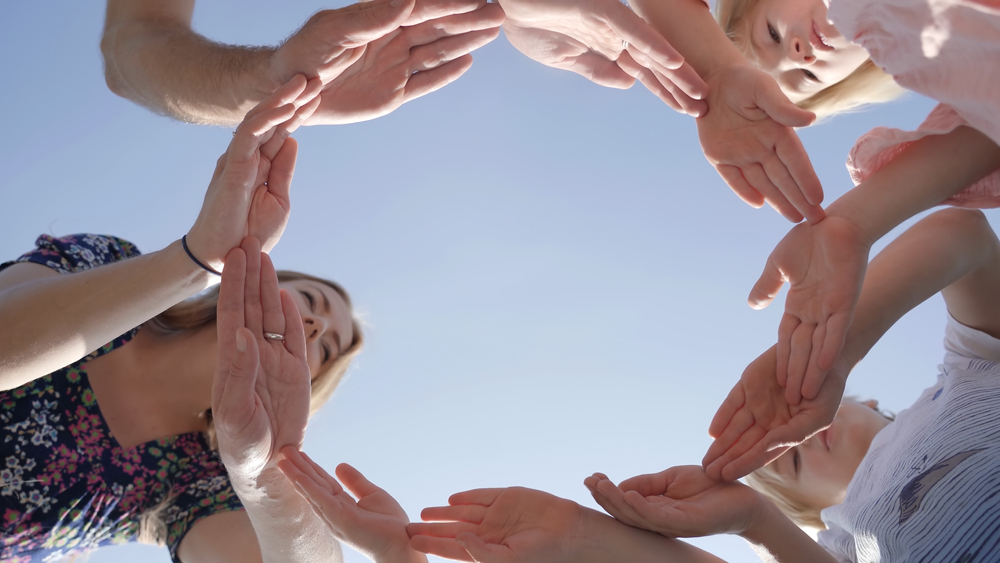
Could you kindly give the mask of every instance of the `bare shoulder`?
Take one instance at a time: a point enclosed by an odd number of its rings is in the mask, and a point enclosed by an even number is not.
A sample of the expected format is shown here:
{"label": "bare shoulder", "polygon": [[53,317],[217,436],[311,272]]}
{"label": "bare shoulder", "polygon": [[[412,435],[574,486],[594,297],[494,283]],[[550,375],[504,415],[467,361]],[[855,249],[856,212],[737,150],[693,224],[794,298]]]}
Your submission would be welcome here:
{"label": "bare shoulder", "polygon": [[26,262],[14,264],[1,271],[0,272],[0,293],[18,285],[54,276],[60,275],[58,272],[46,266],[39,264]]}
{"label": "bare shoulder", "polygon": [[254,563],[261,561],[261,553],[255,532],[247,513],[243,510],[217,513],[197,521],[183,538],[178,550],[178,557],[183,563],[224,562]]}

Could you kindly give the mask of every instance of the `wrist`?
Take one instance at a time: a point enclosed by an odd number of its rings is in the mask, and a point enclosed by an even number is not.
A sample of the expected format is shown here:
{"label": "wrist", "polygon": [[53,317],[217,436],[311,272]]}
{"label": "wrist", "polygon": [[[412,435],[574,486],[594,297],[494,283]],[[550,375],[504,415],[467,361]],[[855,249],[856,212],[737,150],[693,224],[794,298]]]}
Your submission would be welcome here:
{"label": "wrist", "polygon": [[773,536],[776,528],[775,524],[780,520],[787,521],[787,519],[774,504],[758,492],[754,491],[755,500],[749,512],[745,528],[735,533],[753,545],[765,546]]}

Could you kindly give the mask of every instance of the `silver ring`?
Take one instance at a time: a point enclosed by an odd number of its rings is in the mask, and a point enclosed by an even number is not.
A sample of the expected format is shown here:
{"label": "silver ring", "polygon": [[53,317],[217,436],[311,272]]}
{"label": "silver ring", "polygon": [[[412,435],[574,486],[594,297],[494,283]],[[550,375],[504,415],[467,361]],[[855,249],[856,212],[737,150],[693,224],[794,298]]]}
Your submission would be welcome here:
{"label": "silver ring", "polygon": [[622,48],[623,50],[627,50],[629,45],[627,40],[623,40],[622,43]]}
{"label": "silver ring", "polygon": [[284,335],[276,333],[264,332],[264,336],[265,338],[277,341],[284,341],[285,339]]}

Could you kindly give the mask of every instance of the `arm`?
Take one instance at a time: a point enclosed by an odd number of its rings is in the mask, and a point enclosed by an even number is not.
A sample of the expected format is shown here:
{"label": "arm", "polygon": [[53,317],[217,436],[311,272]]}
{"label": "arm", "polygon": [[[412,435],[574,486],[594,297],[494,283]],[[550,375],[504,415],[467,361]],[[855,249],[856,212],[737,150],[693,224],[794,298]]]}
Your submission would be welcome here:
{"label": "arm", "polygon": [[831,563],[835,560],[821,547],[779,511],[770,501],[743,484],[714,481],[698,466],[678,466],[656,474],[638,476],[624,481],[617,488],[604,474],[596,473],[584,482],[598,503],[617,519],[632,526],[670,537],[696,537],[726,533],[738,534],[748,541],[763,561],[779,563]]}
{"label": "arm", "polygon": [[[374,118],[390,112],[401,104],[439,88],[460,77],[472,63],[468,53],[495,38],[503,18],[501,9],[473,0],[408,0],[396,3],[380,0],[316,13],[294,35],[278,47],[249,47],[218,44],[192,31],[191,24],[194,0],[165,1],[149,0],[108,0],[105,27],[101,43],[107,84],[112,91],[159,113],[190,122],[223,125],[239,123],[247,111],[297,74],[322,80],[321,106],[308,123],[344,123]],[[386,44],[402,34],[403,39],[386,48]],[[378,49],[368,49],[376,41],[382,41]]]}
{"label": "arm", "polygon": [[[856,316],[847,334],[845,345],[815,399],[791,406],[782,389],[771,382],[775,372],[766,370],[747,371],[714,417],[709,433],[716,437],[704,461],[710,475],[736,479],[777,458],[790,446],[798,444],[829,425],[835,414],[849,373],[893,324],[907,312],[940,290],[957,320],[993,335],[1000,334],[997,318],[1000,302],[996,288],[1000,286],[1000,244],[981,211],[946,209],[927,217],[902,234],[871,262],[858,303]],[[768,390],[751,395],[750,389]]]}
{"label": "arm", "polygon": [[690,545],[628,526],[577,503],[536,490],[514,487],[505,489],[481,489],[455,494],[449,500],[449,507],[426,508],[421,515],[423,519],[435,523],[414,523],[407,527],[414,549],[446,558],[483,563],[617,563],[623,561],[634,563],[685,562],[720,563],[719,559]]}
{"label": "arm", "polygon": [[[70,275],[57,276],[40,264],[16,264],[0,272],[0,317],[18,321],[0,326],[0,338],[4,353],[0,355],[0,387],[10,390],[76,361],[107,342],[146,321],[175,304],[218,281],[217,277],[200,268],[189,258],[178,240],[162,251]],[[275,245],[287,222],[289,207],[288,194],[296,157],[296,144],[287,138],[315,109],[319,84],[299,77],[281,88],[254,109],[237,131],[226,153],[220,158],[198,218],[187,236],[188,247],[199,260],[218,270],[223,267],[225,254],[249,232],[265,241],[268,249]]]}
{"label": "arm", "polygon": [[767,306],[787,280],[790,284],[783,318],[779,327],[777,378],[786,387],[788,400],[794,404],[800,397],[813,398],[838,355],[853,315],[871,245],[905,220],[942,202],[1000,166],[1000,148],[983,134],[969,127],[960,127],[946,134],[924,137],[910,146],[898,157],[831,205],[827,211],[828,219],[817,225],[802,225],[795,228],[781,241],[769,257],[763,273],[751,292],[749,301],[756,309]]}
{"label": "arm", "polygon": [[813,223],[822,220],[822,188],[800,141],[792,128],[809,125],[815,117],[812,113],[799,109],[786,98],[774,80],[767,74],[752,67],[715,22],[706,4],[699,0],[632,0],[632,8],[675,46],[708,85],[708,112],[697,120],[699,136],[706,157],[736,194],[752,207],[760,207],[766,202],[791,221],[798,222],[804,217]]}

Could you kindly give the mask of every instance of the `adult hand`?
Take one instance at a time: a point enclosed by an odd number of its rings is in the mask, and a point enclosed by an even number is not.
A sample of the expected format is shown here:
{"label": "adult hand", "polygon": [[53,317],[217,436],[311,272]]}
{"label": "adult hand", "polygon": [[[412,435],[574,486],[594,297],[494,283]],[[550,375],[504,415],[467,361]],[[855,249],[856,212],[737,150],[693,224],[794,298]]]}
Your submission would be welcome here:
{"label": "adult hand", "polygon": [[427,562],[424,555],[411,549],[406,529],[409,520],[404,510],[392,496],[366,479],[359,471],[347,464],[341,464],[336,469],[336,474],[350,492],[345,491],[338,481],[302,452],[291,446],[281,449],[282,461],[278,461],[278,468],[291,482],[297,491],[310,505],[315,514],[324,522],[335,537],[375,561],[401,561]]}
{"label": "adult hand", "polygon": [[792,128],[810,125],[816,116],[797,107],[784,96],[774,79],[765,73],[748,65],[742,64],[724,67],[705,79],[709,86],[708,104],[711,110],[697,121],[700,141],[706,157],[736,194],[744,201],[755,208],[767,203],[792,222],[801,221],[803,217],[814,223],[823,219],[824,213],[820,205],[823,198],[822,188],[802,144]]}
{"label": "adult hand", "polygon": [[699,537],[718,534],[743,532],[751,525],[760,506],[760,496],[742,483],[718,481],[710,478],[700,466],[677,466],[656,474],[642,475],[623,481],[617,488],[604,474],[596,473],[583,481],[596,501],[610,514],[624,523],[669,537]]}
{"label": "adult hand", "polygon": [[580,526],[583,511],[578,504],[540,491],[518,487],[502,489],[478,489],[455,494],[449,498],[449,506],[424,509],[421,514],[422,519],[434,523],[412,523],[407,528],[413,549],[451,559],[484,563],[507,563],[515,561],[523,563],[555,563],[576,561],[572,547],[573,534]]}
{"label": "adult hand", "polygon": [[297,155],[297,144],[288,136],[313,114],[320,102],[317,98],[321,85],[317,79],[307,81],[302,75],[297,75],[250,111],[235,132],[227,151],[219,158],[199,216],[187,236],[187,243],[193,254],[201,261],[221,271],[226,255],[248,235],[257,238],[267,252],[278,242],[287,222],[290,210],[289,192]]}
{"label": "adult hand", "polygon": [[[293,298],[284,290],[279,291],[277,276],[268,256],[262,253],[256,239],[249,237],[227,257],[227,267],[223,274],[218,303],[218,361],[212,389],[212,413],[218,438],[220,454],[229,474],[251,479],[276,466],[280,449],[285,446],[299,448],[303,440],[309,412],[311,374],[306,358],[306,344],[302,322]],[[283,341],[264,337],[266,333],[285,335]]]}
{"label": "adult hand", "polygon": [[816,398],[793,405],[786,400],[785,390],[779,385],[775,376],[776,362],[776,347],[772,346],[748,366],[715,415],[708,431],[715,439],[703,460],[707,475],[714,479],[735,480],[775,460],[791,447],[799,444],[831,424],[839,408],[850,367],[841,359],[827,377]]}
{"label": "adult hand", "polygon": [[707,93],[707,86],[694,70],[665,39],[640,17],[616,0],[499,0],[507,15],[504,30],[511,43],[528,57],[549,66],[575,72],[600,85],[616,88],[630,88],[637,79],[675,110],[697,116],[706,113],[707,107],[702,99]]}
{"label": "adult hand", "polygon": [[778,384],[785,387],[785,401],[794,406],[801,400],[816,398],[828,372],[841,352],[859,298],[868,260],[872,239],[850,220],[839,216],[830,216],[816,225],[797,225],[779,243],[769,257],[763,272],[750,293],[748,303],[757,310],[771,303],[785,281],[790,284],[785,303],[785,312],[779,325],[776,373]]}
{"label": "adult hand", "polygon": [[376,0],[317,13],[293,36],[273,54],[269,71],[272,83],[280,83],[299,73],[319,78],[323,84],[320,106],[307,124],[341,124],[373,119],[389,113],[404,103],[434,91],[457,79],[472,65],[469,53],[495,39],[504,20],[501,7],[480,0]]}

